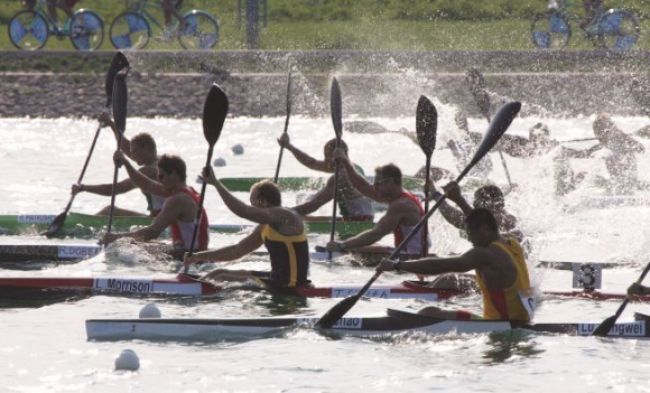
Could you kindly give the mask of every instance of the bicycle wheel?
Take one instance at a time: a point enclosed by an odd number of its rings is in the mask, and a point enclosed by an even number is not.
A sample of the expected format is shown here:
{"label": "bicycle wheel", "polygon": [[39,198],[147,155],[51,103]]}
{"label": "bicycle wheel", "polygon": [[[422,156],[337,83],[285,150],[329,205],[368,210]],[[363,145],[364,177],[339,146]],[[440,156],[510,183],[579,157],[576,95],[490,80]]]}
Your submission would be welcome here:
{"label": "bicycle wheel", "polygon": [[70,25],[70,39],[74,47],[79,50],[96,50],[101,46],[104,36],[104,25],[103,21],[99,15],[92,11],[82,9],[74,13],[73,19]]}
{"label": "bicycle wheel", "polygon": [[215,46],[219,40],[219,25],[217,20],[211,15],[203,11],[197,10],[193,10],[184,15],[184,19],[188,25],[180,33],[178,38],[182,47],[186,49],[209,49]]}
{"label": "bicycle wheel", "polygon": [[625,51],[631,49],[638,41],[640,34],[639,18],[634,13],[623,10],[608,10],[600,19],[598,23],[598,35],[601,41],[602,45],[608,49],[615,51]]}
{"label": "bicycle wheel", "polygon": [[33,11],[26,10],[18,13],[9,21],[8,30],[10,40],[15,47],[22,50],[37,50],[42,48],[46,43],[49,37],[49,27],[47,21],[39,14]]}
{"label": "bicycle wheel", "polygon": [[571,35],[571,30],[567,20],[562,14],[555,10],[551,10],[547,12],[535,15],[532,22],[531,27],[532,41],[537,48],[544,49],[561,49],[567,45]]}
{"label": "bicycle wheel", "polygon": [[111,24],[109,33],[111,41],[114,47],[118,49],[140,49],[145,47],[148,43],[151,36],[151,28],[147,20],[140,14],[133,12],[124,12],[116,17]]}

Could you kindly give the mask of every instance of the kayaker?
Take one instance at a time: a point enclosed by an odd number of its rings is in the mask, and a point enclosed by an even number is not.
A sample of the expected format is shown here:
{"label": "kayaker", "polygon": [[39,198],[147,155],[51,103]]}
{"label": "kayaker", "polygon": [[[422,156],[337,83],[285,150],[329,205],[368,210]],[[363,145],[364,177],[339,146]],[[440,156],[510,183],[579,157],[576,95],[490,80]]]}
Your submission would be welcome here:
{"label": "kayaker", "polygon": [[[147,133],[139,133],[130,140],[123,135],[120,150],[139,165],[138,171],[145,176],[155,181],[158,177],[158,168],[157,163],[158,157],[156,143],[152,136]],[[154,217],[159,213],[165,200],[164,196],[156,195],[142,190],[146,199],[148,214],[117,207],[115,207],[114,216],[149,216]],[[86,192],[98,195],[107,196],[112,196],[112,183],[94,185],[84,184],[72,184],[72,193]],[[123,194],[139,187],[129,178],[121,181],[116,184],[116,194]],[[105,125],[111,127],[117,140],[119,137],[119,132],[111,118],[107,113],[102,113],[99,117],[99,121]],[[101,209],[96,215],[107,216],[110,211],[110,205]]]}
{"label": "kayaker", "polygon": [[289,293],[297,287],[310,285],[308,278],[310,259],[306,227],[301,216],[292,209],[282,207],[281,192],[275,183],[267,180],[257,182],[250,190],[250,205],[243,202],[231,194],[215,176],[211,167],[203,170],[203,177],[207,183],[215,187],[228,208],[237,215],[258,224],[254,231],[236,244],[218,249],[201,252],[185,257],[186,265],[202,262],[220,262],[236,260],[254,251],[264,244],[269,254],[271,269],[267,272],[240,270],[217,269],[205,275],[201,279],[217,281],[241,281],[256,280],[272,291]]}
{"label": "kayaker", "polygon": [[[354,188],[344,171],[340,171],[337,191],[338,195],[337,200],[340,213],[345,221],[373,221],[374,215],[371,201]],[[279,144],[289,150],[299,162],[312,170],[329,173],[333,173],[335,168],[333,157],[333,153],[336,146],[336,139],[329,140],[324,147],[324,160],[317,160],[291,144],[288,134],[283,134],[278,140]],[[315,211],[333,199],[334,191],[334,175],[328,179],[326,186],[304,203],[293,208],[301,214],[305,216]],[[340,149],[347,157],[348,147],[344,141],[340,141]],[[353,164],[354,172],[363,175],[363,171],[360,166]],[[306,217],[306,219],[324,219],[321,217]]]}
{"label": "kayaker", "polygon": [[[562,154],[564,166],[568,166],[568,158],[590,158],[603,149],[602,155],[609,177],[597,176],[597,184],[605,188],[609,194],[629,194],[637,190],[650,188],[650,183],[638,180],[637,154],[644,153],[645,149],[643,145],[619,129],[607,113],[600,113],[593,122],[593,131],[599,143],[585,150],[563,149]],[[569,182],[565,182],[565,189],[570,190],[576,187]]]}
{"label": "kayaker", "polygon": [[[460,209],[455,208],[443,201],[439,207],[441,213],[447,222],[459,229],[464,230],[465,226],[464,219],[473,209],[484,208],[490,211],[496,219],[499,229],[501,233],[513,236],[519,241],[523,241],[523,234],[517,227],[517,218],[505,210],[505,199],[503,193],[499,187],[495,185],[488,185],[480,187],[475,191],[474,196],[473,206],[469,205],[462,194],[458,183],[452,181],[442,188],[449,199],[455,202]],[[437,200],[442,195],[432,186],[433,191],[431,194],[433,200]]]}
{"label": "kayaker", "polygon": [[[131,180],[145,192],[166,196],[165,201],[160,212],[154,219],[151,225],[131,232],[119,233],[108,233],[103,236],[103,244],[111,243],[119,238],[128,237],[139,240],[148,241],[156,238],[169,226],[171,230],[172,240],[176,251],[188,251],[191,245],[200,198],[199,194],[191,187],[186,185],[186,164],[180,157],[172,155],[162,155],[158,161],[158,180],[153,180],[136,170],[122,152],[118,151],[114,155],[114,160],[125,167]],[[209,239],[207,214],[203,208],[200,219],[195,246],[196,250],[207,250]]]}
{"label": "kayaker", "polygon": [[419,311],[420,314],[446,319],[479,319],[525,321],[531,321],[534,308],[534,303],[531,297],[530,280],[522,248],[514,238],[501,236],[496,219],[488,209],[478,208],[468,214],[465,220],[465,229],[473,247],[462,255],[448,258],[426,258],[410,261],[400,261],[384,260],[377,268],[381,271],[397,271],[428,275],[437,275],[447,273],[460,273],[475,270],[477,279],[483,298],[483,317],[478,316],[466,311],[454,311],[444,310],[437,307],[427,307]]}
{"label": "kayaker", "polygon": [[[389,234],[393,233],[395,246],[401,243],[404,238],[417,223],[424,214],[424,210],[421,202],[417,197],[402,188],[402,172],[395,164],[389,164],[376,168],[373,186],[356,171],[343,149],[336,149],[334,157],[339,160],[341,171],[346,171],[352,186],[365,196],[378,202],[388,204],[386,213],[372,228],[344,241],[337,241],[329,242],[326,247],[329,251],[354,252],[391,253],[392,247],[376,246],[368,247]],[[424,230],[420,230],[418,234],[411,239],[404,250],[405,257],[422,256],[430,244],[429,239],[424,240]],[[426,243],[426,249],[422,248]]]}

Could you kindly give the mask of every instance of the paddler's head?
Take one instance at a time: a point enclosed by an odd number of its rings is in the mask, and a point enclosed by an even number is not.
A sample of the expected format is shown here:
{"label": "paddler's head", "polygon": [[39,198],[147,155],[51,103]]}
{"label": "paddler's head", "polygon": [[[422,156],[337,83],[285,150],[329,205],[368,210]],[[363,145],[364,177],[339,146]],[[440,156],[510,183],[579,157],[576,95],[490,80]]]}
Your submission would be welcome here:
{"label": "paddler's head", "polygon": [[130,144],[130,152],[135,162],[139,165],[143,165],[150,164],[156,161],[157,157],[157,150],[155,141],[151,135],[147,133],[139,133],[132,138]]}
{"label": "paddler's head", "polygon": [[269,180],[263,180],[258,182],[251,187],[250,196],[250,201],[252,206],[261,208],[280,207],[282,202],[281,197],[281,192],[276,184]]}
{"label": "paddler's head", "polygon": [[158,180],[167,190],[172,191],[185,186],[186,178],[186,164],[179,156],[165,154],[160,157],[158,161]]}
{"label": "paddler's head", "polygon": [[494,216],[489,210],[481,208],[472,210],[465,219],[465,230],[471,243],[476,247],[486,247],[499,238],[499,234],[498,225]]}
{"label": "paddler's head", "polygon": [[395,164],[388,164],[386,165],[375,168],[374,188],[380,196],[388,200],[399,198],[402,192],[402,172]]}
{"label": "paddler's head", "polygon": [[616,131],[616,126],[608,113],[601,113],[595,118],[593,125],[593,130],[594,134],[600,142],[607,142],[612,135],[613,131]]}
{"label": "paddler's head", "polygon": [[[336,150],[336,145],[337,139],[331,139],[325,144],[323,154],[324,152],[324,160],[327,165],[329,169],[333,171],[335,167],[335,161],[333,157],[335,148]],[[343,150],[347,157],[348,153],[348,147],[346,143],[342,140],[340,140],[338,147]]]}
{"label": "paddler's head", "polygon": [[534,125],[529,131],[529,138],[530,142],[538,146],[547,145],[550,141],[550,130],[545,124],[540,122]]}
{"label": "paddler's head", "polygon": [[494,185],[487,185],[481,187],[475,191],[473,205],[476,210],[481,208],[486,209],[496,214],[502,212],[505,206],[504,195],[500,188]]}
{"label": "paddler's head", "polygon": [[468,125],[467,114],[466,112],[462,110],[457,110],[459,111],[456,111],[454,119],[456,124],[459,128],[460,129],[467,132],[469,130]]}

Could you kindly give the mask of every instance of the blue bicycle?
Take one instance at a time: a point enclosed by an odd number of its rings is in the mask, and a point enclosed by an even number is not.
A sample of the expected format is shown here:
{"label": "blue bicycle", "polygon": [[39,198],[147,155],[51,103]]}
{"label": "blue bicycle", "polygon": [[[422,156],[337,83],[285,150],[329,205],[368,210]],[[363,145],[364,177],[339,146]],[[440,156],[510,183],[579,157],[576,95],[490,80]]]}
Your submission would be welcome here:
{"label": "blue bicycle", "polygon": [[50,36],[54,36],[61,40],[68,37],[75,48],[79,50],[94,50],[99,48],[103,42],[104,32],[104,23],[101,17],[93,11],[82,9],[77,11],[63,23],[56,23],[46,10],[46,0],[39,0],[33,9],[20,11],[9,20],[8,28],[10,41],[16,48],[24,50],[37,50],[44,47]]}
{"label": "blue bicycle", "polygon": [[185,25],[181,30],[177,21],[171,28],[165,28],[152,14],[148,9],[155,8],[161,8],[158,3],[151,3],[147,0],[139,0],[130,6],[127,1],[128,10],[117,16],[111,24],[109,33],[111,41],[116,49],[140,49],[146,47],[152,35],[152,24],[164,32],[163,39],[168,39],[172,36],[177,36],[181,46],[186,49],[209,49],[215,46],[219,40],[219,24],[216,18],[205,11],[193,9],[183,15]]}
{"label": "blue bicycle", "polygon": [[[631,11],[620,9],[610,9],[598,8],[594,13],[592,18],[586,23],[581,23],[580,27],[595,46],[619,52],[631,49],[638,41],[641,31],[638,16]],[[571,26],[568,22],[583,20],[580,16],[570,13],[568,8],[572,5],[572,0],[550,0],[548,11],[534,16],[531,26],[532,40],[537,48],[546,49],[561,49],[567,45],[571,36]]]}

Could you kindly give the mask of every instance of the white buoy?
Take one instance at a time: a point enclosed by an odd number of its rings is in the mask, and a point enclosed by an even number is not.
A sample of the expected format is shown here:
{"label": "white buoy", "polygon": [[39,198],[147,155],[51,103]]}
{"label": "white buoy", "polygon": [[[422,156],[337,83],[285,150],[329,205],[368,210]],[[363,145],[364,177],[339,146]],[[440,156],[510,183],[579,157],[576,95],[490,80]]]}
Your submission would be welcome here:
{"label": "white buoy", "polygon": [[234,155],[241,155],[244,153],[244,149],[243,145],[239,144],[234,144],[231,149]]}
{"label": "white buoy", "polygon": [[139,313],[139,318],[161,318],[161,312],[155,303],[149,303],[142,308]]}
{"label": "white buoy", "polygon": [[216,158],[213,162],[213,166],[218,167],[222,167],[226,166],[226,162],[224,158],[218,157],[220,158]]}
{"label": "white buoy", "polygon": [[115,360],[115,370],[119,370],[134,371],[138,370],[140,365],[139,359],[137,355],[133,350],[129,349],[124,349],[118,356]]}

